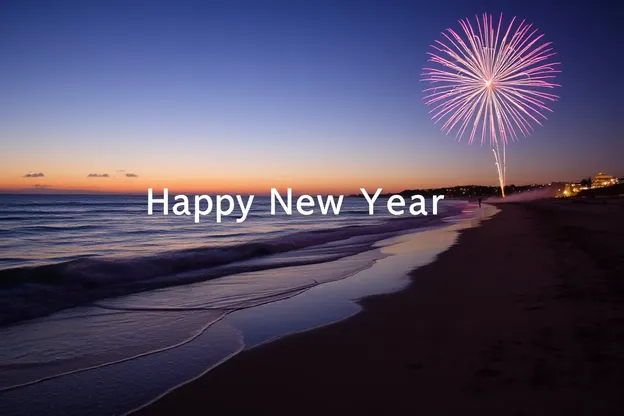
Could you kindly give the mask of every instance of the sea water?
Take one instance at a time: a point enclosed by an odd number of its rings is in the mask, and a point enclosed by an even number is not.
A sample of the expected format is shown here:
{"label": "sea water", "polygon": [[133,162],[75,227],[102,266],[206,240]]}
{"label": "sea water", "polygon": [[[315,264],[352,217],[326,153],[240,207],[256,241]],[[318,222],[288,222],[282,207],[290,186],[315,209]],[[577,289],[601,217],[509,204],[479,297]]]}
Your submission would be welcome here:
{"label": "sea water", "polygon": [[[431,260],[435,254],[450,244],[415,244],[419,256],[397,254],[406,243],[414,252],[414,231],[438,228],[467,205],[460,201],[445,201],[438,217],[402,219],[367,216],[367,207],[359,197],[345,199],[346,215],[313,221],[310,217],[269,218],[259,208],[254,221],[247,221],[243,227],[225,224],[221,227],[182,224],[171,217],[157,222],[146,216],[143,197],[101,196],[2,196],[0,244],[7,282],[0,291],[6,302],[20,303],[10,311],[17,314],[30,307],[38,308],[48,292],[59,297],[55,307],[64,306],[60,312],[0,327],[0,404],[2,414],[64,413],[99,408],[98,414],[117,414],[129,410],[198,375],[241,350],[290,333],[338,320],[357,312],[358,306],[348,300],[403,287],[408,269]],[[88,302],[71,307],[74,295],[62,302],[64,286],[73,291],[78,283],[92,290]],[[402,279],[378,279],[384,267]],[[10,294],[26,293],[25,300],[10,298]],[[93,221],[92,211],[100,211],[101,221]],[[137,292],[141,285],[155,289]],[[46,274],[56,279],[45,283]],[[319,308],[319,301],[332,306]],[[19,405],[28,398],[27,406]]]}

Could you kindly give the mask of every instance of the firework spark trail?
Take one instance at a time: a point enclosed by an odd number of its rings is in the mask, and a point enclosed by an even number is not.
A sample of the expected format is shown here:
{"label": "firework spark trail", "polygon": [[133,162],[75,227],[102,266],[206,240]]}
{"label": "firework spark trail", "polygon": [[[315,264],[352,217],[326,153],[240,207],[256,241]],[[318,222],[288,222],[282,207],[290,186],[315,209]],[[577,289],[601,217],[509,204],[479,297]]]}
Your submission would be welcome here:
{"label": "firework spark trail", "polygon": [[[502,13],[496,25],[491,15],[483,14],[482,19],[476,18],[476,30],[468,19],[459,20],[463,37],[453,29],[447,29],[442,35],[444,39],[433,44],[434,52],[429,52],[429,61],[440,66],[424,68],[423,81],[429,81],[433,86],[424,90],[427,94],[425,98],[426,105],[432,106],[430,113],[435,123],[442,122],[442,130],[448,134],[455,130],[458,141],[469,131],[468,143],[472,144],[480,129],[481,145],[488,139],[495,156],[495,161],[503,195],[506,171],[506,144],[518,140],[518,132],[526,138],[533,129],[533,123],[542,124],[540,120],[546,120],[545,112],[551,111],[547,104],[557,100],[558,96],[542,90],[560,86],[551,82],[559,71],[555,69],[559,62],[548,63],[549,59],[555,55],[551,43],[542,41],[543,35],[524,21],[514,28],[515,16],[507,28],[503,29]],[[502,157],[498,144],[502,145]]]}

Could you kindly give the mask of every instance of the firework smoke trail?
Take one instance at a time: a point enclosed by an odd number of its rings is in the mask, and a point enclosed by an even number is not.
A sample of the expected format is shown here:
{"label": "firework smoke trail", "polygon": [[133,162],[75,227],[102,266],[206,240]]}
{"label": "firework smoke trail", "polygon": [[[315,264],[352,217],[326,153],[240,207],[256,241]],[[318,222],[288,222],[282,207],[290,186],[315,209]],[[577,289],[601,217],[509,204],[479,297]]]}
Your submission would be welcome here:
{"label": "firework smoke trail", "polygon": [[[559,97],[543,90],[561,86],[551,82],[555,77],[557,62],[551,63],[546,62],[555,55],[550,42],[542,43],[543,35],[523,20],[514,30],[515,16],[506,29],[502,28],[502,13],[496,25],[491,15],[483,14],[482,19],[476,18],[476,29],[467,18],[459,21],[463,33],[463,37],[451,28],[442,33],[443,41],[436,41],[432,46],[435,52],[429,52],[429,61],[439,66],[424,68],[423,80],[431,83],[432,87],[426,89],[425,104],[432,107],[430,113],[435,123],[443,121],[442,130],[448,134],[455,129],[458,142],[469,129],[469,145],[480,134],[481,145],[488,139],[494,153],[498,176],[503,196],[506,172],[506,144],[518,140],[518,132],[525,137],[533,130],[532,123],[542,124],[540,120],[546,120],[545,111],[551,111],[546,103],[556,101]],[[502,146],[502,158],[498,143]]]}

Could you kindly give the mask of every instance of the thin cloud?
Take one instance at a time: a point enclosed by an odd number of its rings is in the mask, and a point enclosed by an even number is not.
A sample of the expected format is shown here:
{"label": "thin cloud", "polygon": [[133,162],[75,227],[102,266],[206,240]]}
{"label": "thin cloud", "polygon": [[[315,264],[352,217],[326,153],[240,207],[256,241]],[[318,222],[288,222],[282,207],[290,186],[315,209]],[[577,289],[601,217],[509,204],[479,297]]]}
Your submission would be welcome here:
{"label": "thin cloud", "polygon": [[110,177],[109,174],[105,173],[103,174],[91,173],[86,177],[93,178],[108,178]]}
{"label": "thin cloud", "polygon": [[43,184],[35,184],[34,183],[33,188],[40,189],[49,189],[50,187],[49,185]]}
{"label": "thin cloud", "polygon": [[120,169],[115,171],[118,173],[123,173],[126,171],[122,169]]}
{"label": "thin cloud", "polygon": [[38,178],[46,176],[42,173],[28,173],[23,176],[25,178]]}
{"label": "thin cloud", "polygon": [[126,173],[125,176],[129,178],[138,178],[138,175],[133,173]]}

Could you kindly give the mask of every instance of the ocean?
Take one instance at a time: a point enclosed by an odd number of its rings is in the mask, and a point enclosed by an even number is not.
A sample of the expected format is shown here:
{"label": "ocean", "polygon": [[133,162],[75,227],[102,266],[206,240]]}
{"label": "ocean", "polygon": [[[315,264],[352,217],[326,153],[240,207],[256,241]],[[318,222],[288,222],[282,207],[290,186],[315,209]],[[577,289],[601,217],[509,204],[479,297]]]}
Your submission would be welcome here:
{"label": "ocean", "polygon": [[[340,215],[287,215],[279,209],[271,216],[270,197],[257,197],[245,222],[236,223],[236,211],[219,224],[208,220],[195,223],[191,217],[170,215],[165,216],[157,209],[152,216],[147,214],[147,197],[120,195],[0,195],[0,286],[3,290],[0,294],[0,324],[15,322],[92,300],[185,283],[208,280],[237,273],[297,265],[321,263],[366,251],[375,241],[437,221],[450,213],[454,202],[443,202],[438,216],[392,216],[385,207],[386,200],[379,198],[374,216],[368,215],[368,204],[364,198],[345,198]],[[271,285],[272,293],[294,289],[288,282],[285,287]],[[257,296],[266,294],[265,290],[254,290]],[[313,282],[305,280],[304,286]]]}
{"label": "ocean", "polygon": [[[405,285],[408,270],[430,261],[455,241],[456,231],[448,231],[457,221],[474,218],[476,209],[464,200],[440,201],[438,215],[397,217],[388,213],[385,199],[379,198],[374,216],[369,215],[365,198],[345,197],[340,215],[270,215],[270,198],[257,196],[246,222],[235,223],[236,212],[219,224],[212,221],[193,222],[192,217],[159,214],[147,215],[147,197],[124,195],[0,195],[0,414],[59,414],[87,412],[100,415],[122,414],[195,377],[242,350],[281,336],[344,318],[360,310],[353,301],[367,295],[397,290]],[[50,394],[79,390],[73,397],[49,401]]]}

